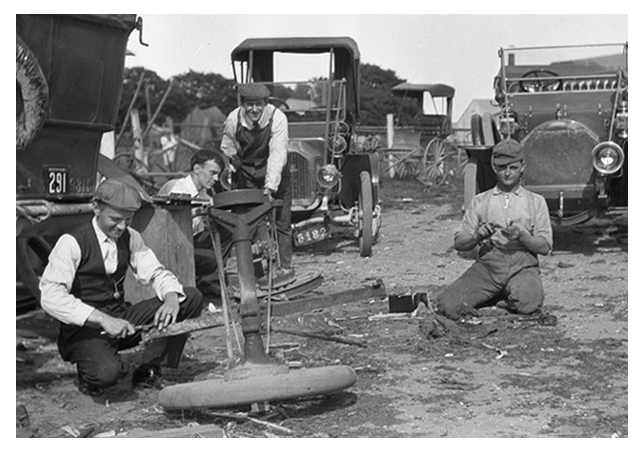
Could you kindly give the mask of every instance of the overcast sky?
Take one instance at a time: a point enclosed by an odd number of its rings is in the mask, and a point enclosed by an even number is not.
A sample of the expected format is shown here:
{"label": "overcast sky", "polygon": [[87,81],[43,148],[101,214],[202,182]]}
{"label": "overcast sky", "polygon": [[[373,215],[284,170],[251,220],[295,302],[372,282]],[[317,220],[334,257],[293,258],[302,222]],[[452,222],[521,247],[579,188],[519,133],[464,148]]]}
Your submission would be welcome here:
{"label": "overcast sky", "polygon": [[426,14],[404,15],[379,14],[319,15],[295,15],[273,14],[250,15],[176,14],[139,14],[143,20],[143,39],[150,47],[140,46],[138,32],[132,33],[128,47],[135,55],[127,58],[126,67],[141,66],[154,71],[164,79],[192,70],[200,72],[214,72],[231,79],[230,51],[246,38],[260,37],[349,36],[356,40],[361,54],[361,61],[394,71],[398,77],[413,83],[445,83],[455,87],[454,120],[458,119],[473,98],[493,98],[492,82],[499,66],[497,52],[500,47],[598,43],[620,43],[628,41],[628,15],[432,15]]}

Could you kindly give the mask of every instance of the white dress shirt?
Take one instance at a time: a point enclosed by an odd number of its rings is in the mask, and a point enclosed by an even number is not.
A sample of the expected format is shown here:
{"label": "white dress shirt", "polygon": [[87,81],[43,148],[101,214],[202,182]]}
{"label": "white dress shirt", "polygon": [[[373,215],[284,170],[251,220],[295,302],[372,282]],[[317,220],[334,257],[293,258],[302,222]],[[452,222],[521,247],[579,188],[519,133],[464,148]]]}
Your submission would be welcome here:
{"label": "white dress shirt", "polygon": [[[267,104],[258,122],[261,129],[268,126],[272,114],[273,120],[269,145],[269,153],[267,165],[267,172],[264,187],[277,192],[281,179],[282,170],[286,166],[288,157],[287,149],[288,141],[288,121],[285,114],[275,106]],[[240,145],[236,138],[236,134],[238,122],[238,118],[241,117],[242,126],[250,130],[253,128],[253,124],[245,115],[242,107],[238,107],[230,113],[225,122],[221,145],[221,150],[230,158],[241,151]]]}
{"label": "white dress shirt", "polygon": [[[81,258],[81,249],[75,238],[69,234],[63,234],[54,247],[49,257],[49,262],[46,267],[40,282],[41,298],[41,305],[46,312],[63,323],[83,326],[90,314],[95,308],[70,294],[71,289]],[[130,268],[134,273],[136,281],[144,285],[152,285],[157,297],[162,301],[167,293],[174,292],[178,293],[180,302],[186,299],[183,288],[174,274],[165,268],[158,260],[151,249],[146,246],[140,234],[132,228],[128,228],[130,236]],[[117,268],[116,242],[105,235],[99,228],[95,218],[92,218],[92,225],[98,239],[106,269],[106,274],[113,274]]]}

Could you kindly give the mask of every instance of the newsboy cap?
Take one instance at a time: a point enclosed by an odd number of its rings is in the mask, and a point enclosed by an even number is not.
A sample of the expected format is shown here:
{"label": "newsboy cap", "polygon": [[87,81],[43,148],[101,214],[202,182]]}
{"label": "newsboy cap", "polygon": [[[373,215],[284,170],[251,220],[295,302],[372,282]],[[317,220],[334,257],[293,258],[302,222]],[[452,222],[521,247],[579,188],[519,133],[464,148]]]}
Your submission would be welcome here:
{"label": "newsboy cap", "polygon": [[255,83],[249,84],[243,84],[239,85],[239,94],[242,99],[265,99],[270,96],[270,92],[268,88],[264,85]]}
{"label": "newsboy cap", "polygon": [[521,144],[511,138],[500,142],[494,146],[492,154],[492,163],[495,165],[505,165],[524,160],[525,155]]}
{"label": "newsboy cap", "polygon": [[136,189],[118,180],[106,178],[98,187],[94,199],[115,208],[130,211],[137,211],[141,206],[141,195]]}

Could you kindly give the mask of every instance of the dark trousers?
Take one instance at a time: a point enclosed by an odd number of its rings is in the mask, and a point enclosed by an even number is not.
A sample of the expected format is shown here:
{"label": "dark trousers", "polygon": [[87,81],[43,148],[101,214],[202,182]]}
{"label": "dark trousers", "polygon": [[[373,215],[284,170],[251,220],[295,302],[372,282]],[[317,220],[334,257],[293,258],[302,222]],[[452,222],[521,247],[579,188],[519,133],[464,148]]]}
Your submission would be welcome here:
{"label": "dark trousers", "polygon": [[[291,220],[292,216],[291,212],[292,202],[292,188],[291,175],[289,171],[283,171],[281,182],[274,196],[275,200],[282,200],[282,205],[274,209],[277,238],[281,268],[292,269],[292,262],[293,250]],[[243,172],[239,171],[234,174],[234,188],[250,188],[263,189],[264,178],[251,177]]]}
{"label": "dark trousers", "polygon": [[[213,242],[210,232],[207,229],[193,236],[196,282],[197,287],[202,293],[206,301],[221,305],[220,300],[219,274],[218,267],[214,251]],[[222,259],[224,264],[231,253],[233,244],[232,239],[232,233],[224,228],[218,227],[221,240]],[[212,223],[213,227],[217,227],[213,221]]]}
{"label": "dark trousers", "polygon": [[503,296],[509,309],[520,314],[530,314],[536,311],[542,306],[544,298],[544,292],[539,270],[537,257],[526,251],[504,251],[493,249],[481,257],[442,293],[437,298],[438,312],[449,318],[458,319],[469,310],[485,306],[491,301]]}
{"label": "dark trousers", "polygon": [[[120,358],[118,351],[136,346],[141,340],[141,333],[137,333],[124,339],[114,338],[101,333],[102,329],[62,325],[58,339],[58,347],[62,358],[77,365],[79,377],[89,385],[96,388],[112,386],[129,372],[129,365]],[[143,353],[141,365],[165,366],[174,368],[178,366],[188,335],[184,334],[165,338],[160,338],[147,345]],[[157,298],[152,298],[133,305],[126,303],[108,308],[105,312],[111,316],[127,320],[134,325],[146,325],[152,323],[156,312],[163,303]],[[177,321],[199,317],[203,306],[203,296],[196,288],[184,287],[186,299],[181,303]]]}

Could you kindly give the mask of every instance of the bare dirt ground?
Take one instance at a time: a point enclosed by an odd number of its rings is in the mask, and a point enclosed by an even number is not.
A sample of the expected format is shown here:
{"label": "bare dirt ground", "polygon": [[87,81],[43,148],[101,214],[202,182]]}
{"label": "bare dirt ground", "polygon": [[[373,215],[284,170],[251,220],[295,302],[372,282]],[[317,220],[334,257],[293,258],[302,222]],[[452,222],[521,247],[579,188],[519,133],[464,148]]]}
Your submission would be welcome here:
{"label": "bare dirt ground", "polygon": [[[384,212],[380,237],[369,259],[360,258],[355,241],[342,234],[323,244],[296,252],[295,263],[298,268],[319,268],[326,279],[315,293],[326,294],[367,286],[381,278],[389,294],[428,292],[431,309],[419,308],[415,313],[390,317],[387,298],[356,301],[311,312],[273,319],[275,325],[296,327],[316,334],[337,335],[365,342],[363,347],[275,333],[271,336],[272,353],[307,367],[341,364],[350,366],[358,373],[355,385],[336,394],[274,402],[267,413],[250,413],[250,406],[219,410],[163,411],[154,389],[131,391],[127,380],[110,390],[106,401],[96,401],[77,392],[75,367],[60,360],[54,341],[55,323],[42,314],[17,321],[16,382],[16,404],[25,406],[30,419],[30,433],[38,437],[108,436],[212,427],[213,436],[244,437],[388,437],[584,438],[628,438],[628,215],[594,220],[580,226],[555,228],[555,251],[541,260],[546,297],[544,311],[557,317],[557,325],[544,325],[533,319],[504,318],[496,307],[482,310],[480,317],[441,334],[432,320],[431,300],[473,262],[452,248],[452,237],[460,216],[461,190],[457,181],[429,192],[414,182],[385,180],[382,187]],[[179,369],[166,372],[168,379],[181,383],[220,377],[225,369],[226,351],[222,328],[192,333]],[[125,355],[134,364],[140,352],[136,350]]]}

